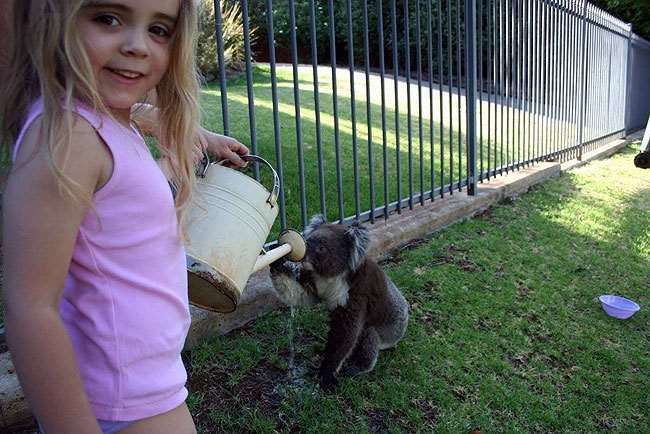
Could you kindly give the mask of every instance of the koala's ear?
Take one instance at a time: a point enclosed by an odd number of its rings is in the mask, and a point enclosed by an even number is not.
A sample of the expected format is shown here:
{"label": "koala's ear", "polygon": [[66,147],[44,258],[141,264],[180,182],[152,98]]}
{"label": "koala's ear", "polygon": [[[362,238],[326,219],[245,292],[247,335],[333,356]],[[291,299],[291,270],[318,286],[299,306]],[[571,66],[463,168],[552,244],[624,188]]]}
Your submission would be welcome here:
{"label": "koala's ear", "polygon": [[315,230],[319,227],[327,222],[326,218],[322,214],[318,214],[313,216],[310,222],[303,232],[303,237],[306,238]]}
{"label": "koala's ear", "polygon": [[346,230],[346,235],[350,240],[352,245],[349,266],[352,271],[356,271],[363,262],[370,242],[369,231],[357,222],[353,222]]}

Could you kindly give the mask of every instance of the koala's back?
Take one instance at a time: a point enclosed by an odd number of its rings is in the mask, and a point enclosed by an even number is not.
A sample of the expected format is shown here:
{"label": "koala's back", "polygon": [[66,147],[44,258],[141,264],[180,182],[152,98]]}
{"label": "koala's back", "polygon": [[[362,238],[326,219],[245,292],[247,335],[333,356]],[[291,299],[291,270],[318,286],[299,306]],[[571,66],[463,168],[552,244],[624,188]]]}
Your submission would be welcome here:
{"label": "koala's back", "polygon": [[381,338],[382,344],[380,350],[394,346],[404,335],[408,321],[409,313],[409,304],[394,283],[374,261],[368,259],[364,265],[367,279],[365,287],[354,288],[366,292],[368,307],[366,321],[366,326],[374,326]]}

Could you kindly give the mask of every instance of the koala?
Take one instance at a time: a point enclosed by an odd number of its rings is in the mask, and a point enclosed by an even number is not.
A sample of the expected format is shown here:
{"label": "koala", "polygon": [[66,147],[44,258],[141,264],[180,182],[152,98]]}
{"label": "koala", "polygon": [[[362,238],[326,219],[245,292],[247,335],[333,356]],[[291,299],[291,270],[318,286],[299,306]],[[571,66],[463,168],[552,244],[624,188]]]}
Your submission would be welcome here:
{"label": "koala", "polygon": [[304,232],[306,244],[306,255],[300,263],[277,261],[271,265],[271,279],[281,301],[292,306],[312,305],[320,302],[324,303],[329,311],[329,333],[318,375],[320,386],[328,391],[337,385],[337,375],[345,363],[345,373],[352,375],[370,372],[375,366],[380,350],[393,347],[404,337],[409,317],[409,305],[397,287],[376,263],[366,255],[369,242],[368,230],[356,222],[349,226],[338,224],[328,224],[323,216],[314,217]]}

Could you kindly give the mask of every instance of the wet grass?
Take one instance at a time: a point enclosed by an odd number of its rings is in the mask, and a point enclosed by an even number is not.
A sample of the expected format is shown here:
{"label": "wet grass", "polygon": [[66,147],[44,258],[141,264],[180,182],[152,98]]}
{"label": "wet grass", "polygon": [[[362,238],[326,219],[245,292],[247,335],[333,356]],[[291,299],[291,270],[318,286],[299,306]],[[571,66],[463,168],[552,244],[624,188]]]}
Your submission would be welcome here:
{"label": "wet grass", "polygon": [[[297,310],[292,325],[289,310],[276,311],[231,334],[207,341],[184,355],[189,372],[190,407],[200,432],[341,432],[370,433],[425,432],[458,433],[480,428],[483,432],[650,432],[650,377],[650,233],[650,176],[632,165],[634,153],[631,147],[609,159],[594,162],[540,185],[518,199],[496,206],[477,217],[454,225],[397,253],[382,265],[411,303],[412,317],[406,338],[393,350],[383,351],[375,370],[367,376],[343,379],[334,394],[325,394],[316,386],[315,377],[327,331],[327,313],[319,308]],[[643,309],[625,322],[605,316],[596,297],[605,293],[621,294],[637,301]],[[291,331],[295,353],[293,376],[291,368]]]}

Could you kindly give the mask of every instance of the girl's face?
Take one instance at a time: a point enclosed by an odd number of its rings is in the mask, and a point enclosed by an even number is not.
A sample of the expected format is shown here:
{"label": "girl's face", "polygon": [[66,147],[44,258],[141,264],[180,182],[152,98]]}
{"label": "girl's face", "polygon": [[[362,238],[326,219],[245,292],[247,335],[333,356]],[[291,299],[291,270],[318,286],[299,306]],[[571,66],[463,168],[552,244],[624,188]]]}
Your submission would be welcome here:
{"label": "girl's face", "polygon": [[79,34],[92,68],[100,97],[104,103],[118,119],[128,123],[131,106],[144,98],[147,92],[158,84],[168,68],[170,52],[181,0],[86,0],[81,10],[77,22]]}

